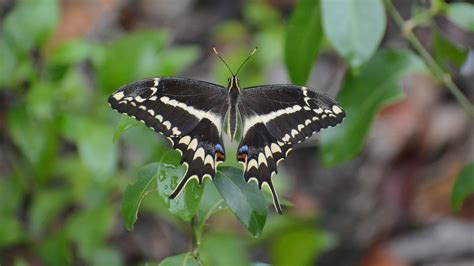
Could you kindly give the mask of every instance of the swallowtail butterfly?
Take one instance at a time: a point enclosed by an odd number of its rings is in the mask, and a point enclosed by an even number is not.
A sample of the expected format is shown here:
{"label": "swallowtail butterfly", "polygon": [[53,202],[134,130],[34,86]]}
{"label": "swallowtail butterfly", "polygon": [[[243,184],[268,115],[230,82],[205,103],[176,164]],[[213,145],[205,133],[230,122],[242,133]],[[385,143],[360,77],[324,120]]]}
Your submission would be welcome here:
{"label": "swallowtail butterfly", "polygon": [[137,81],[123,86],[111,95],[108,101],[112,108],[143,122],[155,131],[167,137],[174,148],[182,154],[181,162],[188,170],[170,196],[171,199],[177,197],[190,180],[196,179],[200,185],[206,177],[215,178],[218,164],[224,161],[226,157],[222,136],[224,130],[232,140],[236,137],[237,127],[241,129],[241,137],[236,157],[243,166],[243,175],[246,182],[255,181],[260,189],[267,185],[271,192],[276,210],[281,213],[281,207],[271,178],[277,171],[277,164],[287,157],[294,144],[301,142],[322,129],[341,123],[345,116],[344,110],[332,99],[321,92],[309,87],[290,85],[265,85],[246,88],[242,89],[239,85],[238,71],[256,50],[244,61],[235,74],[214,48],[216,55],[225,63],[232,75],[228,80],[227,88],[216,84],[192,79],[169,77],[159,77]]}

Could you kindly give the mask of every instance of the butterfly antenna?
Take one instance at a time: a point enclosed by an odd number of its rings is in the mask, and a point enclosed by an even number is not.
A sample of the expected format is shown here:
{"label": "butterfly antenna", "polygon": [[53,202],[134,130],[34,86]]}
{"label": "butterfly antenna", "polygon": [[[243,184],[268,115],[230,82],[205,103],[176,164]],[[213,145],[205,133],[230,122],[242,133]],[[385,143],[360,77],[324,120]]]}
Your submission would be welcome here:
{"label": "butterfly antenna", "polygon": [[233,72],[229,66],[226,62],[220,55],[215,47],[211,48],[213,49],[213,51],[218,57],[226,66],[233,76],[235,76]]}
{"label": "butterfly antenna", "polygon": [[259,47],[255,47],[248,57],[243,62],[239,67],[235,75],[237,75],[241,69],[250,58],[254,55],[258,48]]}

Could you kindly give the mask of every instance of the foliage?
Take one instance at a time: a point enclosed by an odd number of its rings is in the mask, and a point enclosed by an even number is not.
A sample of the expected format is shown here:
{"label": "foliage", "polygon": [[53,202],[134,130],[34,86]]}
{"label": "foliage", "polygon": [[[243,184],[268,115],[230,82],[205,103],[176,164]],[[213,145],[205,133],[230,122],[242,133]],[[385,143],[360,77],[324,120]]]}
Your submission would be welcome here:
{"label": "foliage", "polygon": [[465,200],[470,196],[474,194],[474,163],[470,163],[463,168],[457,177],[451,193],[451,204],[453,212],[459,213],[463,202]]}
{"label": "foliage", "polygon": [[[260,241],[269,244],[272,263],[278,265],[313,264],[321,253],[332,247],[335,241],[329,234],[292,215],[275,216],[266,209],[271,201],[252,184],[245,183],[235,158],[228,160],[213,182],[207,181],[200,185],[192,181],[176,200],[169,200],[168,196],[185,171],[176,152],[170,151],[165,139],[156,137],[152,131],[128,117],[119,118],[105,103],[109,94],[125,83],[154,75],[177,75],[197,60],[200,54],[195,46],[170,45],[170,34],[161,30],[134,31],[106,43],[83,39],[73,40],[54,46],[48,42],[58,23],[59,9],[57,0],[21,0],[4,16],[0,29],[0,92],[13,100],[6,105],[6,129],[9,142],[7,160],[11,169],[0,180],[0,246],[19,266],[26,261],[9,251],[21,246],[45,265],[89,264],[94,265],[120,265],[125,263],[117,249],[108,240],[113,231],[122,226],[116,224],[118,199],[122,199],[122,216],[127,229],[131,230],[142,212],[151,212],[167,219],[178,228],[191,228],[193,247],[189,252],[165,259],[159,265],[250,265],[249,250]],[[349,67],[338,100],[349,115],[343,124],[322,134],[321,155],[324,164],[331,166],[350,160],[360,153],[372,123],[380,109],[404,96],[399,84],[403,76],[419,73],[443,73],[449,64],[461,65],[466,59],[466,49],[445,38],[434,28],[433,58],[427,57],[411,34],[405,35],[414,49],[387,49],[381,43],[388,18],[386,12],[396,18],[387,1],[375,0],[340,0],[298,0],[285,29],[282,23],[282,15],[263,1],[247,1],[243,16],[246,22],[232,21],[217,26],[214,34],[215,43],[231,42],[236,46],[233,52],[223,52],[231,65],[236,66],[248,52],[248,40],[258,44],[260,51],[241,73],[244,86],[263,82],[268,67],[284,61],[291,79],[295,84],[307,84],[315,61],[321,53],[334,49]],[[463,30],[474,31],[472,11],[474,6],[468,3],[447,3],[437,0],[437,5],[416,15],[411,22],[427,25],[438,15],[445,15]],[[234,232],[206,232],[206,225],[213,216],[234,215],[240,223],[254,238],[246,239]],[[459,211],[462,203],[473,190],[472,175],[473,167],[470,163],[460,174],[451,194],[453,211]],[[217,62],[213,73],[217,81],[224,81],[229,73]],[[275,184],[279,190],[285,190],[284,178],[275,177]],[[125,161],[122,150],[135,154]],[[443,80],[455,95],[457,90]],[[236,154],[230,148],[227,154]]]}

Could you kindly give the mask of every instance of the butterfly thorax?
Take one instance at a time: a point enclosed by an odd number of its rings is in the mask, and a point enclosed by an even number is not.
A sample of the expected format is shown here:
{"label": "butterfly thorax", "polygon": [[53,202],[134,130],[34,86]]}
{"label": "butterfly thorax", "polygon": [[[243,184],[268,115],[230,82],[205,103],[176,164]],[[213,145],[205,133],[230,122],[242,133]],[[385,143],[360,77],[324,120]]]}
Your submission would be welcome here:
{"label": "butterfly thorax", "polygon": [[237,129],[238,121],[238,116],[237,103],[239,98],[240,92],[239,78],[233,75],[233,76],[229,78],[228,83],[228,87],[227,87],[229,95],[229,107],[227,113],[227,132],[232,141],[235,137]]}

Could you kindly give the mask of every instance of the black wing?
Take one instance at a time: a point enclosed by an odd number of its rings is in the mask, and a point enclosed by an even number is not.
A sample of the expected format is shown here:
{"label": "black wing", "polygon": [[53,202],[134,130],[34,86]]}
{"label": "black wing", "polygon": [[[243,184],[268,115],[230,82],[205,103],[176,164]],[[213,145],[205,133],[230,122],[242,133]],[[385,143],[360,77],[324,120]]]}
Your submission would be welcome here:
{"label": "black wing", "polygon": [[345,112],[335,101],[324,94],[312,88],[289,85],[269,85],[248,88],[241,91],[241,98],[238,104],[239,113],[242,120],[242,139],[239,145],[237,157],[240,162],[244,164],[244,177],[247,182],[255,180],[260,187],[267,185],[271,191],[276,209],[281,214],[281,207],[271,180],[273,174],[277,173],[277,166],[279,162],[285,159],[294,144],[303,141],[322,129],[340,124],[345,116]]}
{"label": "black wing", "polygon": [[174,149],[178,150],[182,156],[181,163],[187,167],[186,173],[169,198],[176,198],[190,179],[196,179],[200,184],[205,177],[215,178],[217,164],[225,159],[224,147],[222,141],[222,131],[223,119],[228,106],[227,91],[221,86],[201,81],[179,78],[152,78],[131,83],[122,87],[111,95],[108,100],[111,107],[121,113],[126,114],[144,123],[155,131],[162,134],[168,138],[172,144]]}

